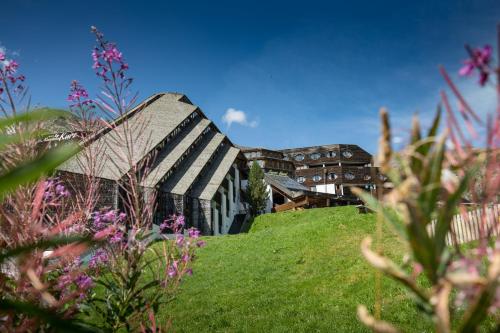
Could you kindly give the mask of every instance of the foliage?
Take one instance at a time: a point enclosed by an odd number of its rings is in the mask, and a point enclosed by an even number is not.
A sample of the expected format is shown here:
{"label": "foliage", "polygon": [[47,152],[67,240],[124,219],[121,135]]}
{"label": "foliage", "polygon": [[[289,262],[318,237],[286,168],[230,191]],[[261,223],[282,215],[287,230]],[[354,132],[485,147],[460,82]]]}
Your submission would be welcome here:
{"label": "foliage", "polygon": [[[194,257],[194,249],[204,244],[196,240],[199,236],[199,232],[192,228],[184,235],[184,219],[182,215],[173,216],[161,225],[162,232],[169,228],[174,234],[175,240],[165,242],[162,251],[150,249],[150,244],[155,240],[156,234],[151,231],[155,197],[154,192],[146,200],[140,182],[147,176],[154,157],[140,163],[133,162],[136,158],[133,146],[136,133],[144,133],[149,123],[148,119],[142,119],[133,125],[129,123],[127,115],[135,101],[135,95],[131,99],[128,89],[133,80],[127,76],[128,65],[115,44],[106,40],[101,32],[92,27],[97,44],[92,53],[96,75],[102,80],[103,90],[95,100],[89,100],[87,91],[77,82],[73,82],[69,99],[72,103],[71,108],[82,114],[91,114],[96,107],[116,120],[112,122],[102,121],[105,127],[111,129],[121,126],[111,137],[116,147],[114,153],[128,165],[128,170],[118,184],[120,188],[120,199],[124,212],[110,209],[103,209],[92,214],[90,231],[98,238],[104,237],[106,241],[102,246],[96,249],[89,261],[89,269],[93,271],[98,292],[86,300],[85,312],[87,321],[97,325],[107,331],[136,331],[149,325],[158,331],[162,326],[151,320],[157,310],[168,300],[177,288],[183,276],[192,273],[190,264]],[[99,156],[95,156],[97,142],[88,142],[93,148],[85,150],[92,153],[88,156],[81,156],[87,166],[94,165]],[[155,260],[145,259],[146,253],[151,253]],[[145,274],[149,274],[147,281],[143,278]],[[92,176],[95,170],[89,170]]]}
{"label": "foliage", "polygon": [[260,213],[264,210],[266,206],[266,202],[269,195],[267,191],[265,182],[264,181],[264,173],[256,161],[254,161],[251,167],[248,178],[248,185],[247,190],[248,196],[250,203],[252,209],[253,215]]}
{"label": "foliage", "polygon": [[[487,220],[493,218],[487,214],[481,214],[481,228],[482,237],[477,248],[463,250],[459,247],[452,248],[445,243],[448,234],[454,235],[452,220],[457,211],[467,220],[467,210],[460,202],[468,189],[477,207],[485,209],[489,204],[498,204],[497,195],[500,190],[499,146],[500,142],[500,103],[491,121],[483,122],[466,102],[444,69],[440,70],[458,101],[460,113],[467,132],[463,131],[452,110],[446,94],[442,92],[442,105],[446,111],[447,121],[444,133],[439,133],[441,114],[439,109],[429,132],[423,136],[417,117],[413,122],[410,143],[403,151],[393,152],[390,145],[390,127],[387,111],[381,110],[382,130],[379,152],[379,161],[382,171],[388,175],[393,187],[389,192],[374,198],[360,190],[356,191],[378,215],[380,221],[384,220],[399,230],[402,240],[409,248],[408,259],[405,266],[396,263],[383,253],[379,243],[375,251],[371,249],[372,240],[369,236],[361,243],[361,250],[367,261],[378,270],[395,280],[407,289],[424,317],[431,318],[435,331],[444,333],[452,331],[452,319],[457,322],[456,332],[476,332],[482,327],[489,315],[496,312],[500,304],[500,242],[495,238],[488,242],[493,230],[487,228]],[[469,75],[476,69],[479,73],[481,86],[487,85],[492,73],[498,72],[491,63],[491,47],[472,49],[467,46],[471,58],[467,60],[460,74]],[[382,320],[377,312],[372,316],[364,306],[359,306],[358,313],[360,320],[368,327],[377,332],[399,332],[398,328],[390,323]],[[478,127],[485,131],[486,148],[482,150],[475,149],[473,143],[480,137]],[[473,182],[473,178],[483,183],[479,187]],[[499,331],[500,325],[498,321],[494,330]],[[499,227],[500,221],[495,221],[495,228]],[[500,79],[497,91],[500,98]],[[420,279],[426,283],[419,283]]]}
{"label": "foliage", "polygon": [[[0,261],[0,315],[1,319],[0,330],[16,332],[57,329],[61,331],[83,332],[88,330],[83,326],[71,320],[83,296],[91,285],[85,283],[85,275],[80,266],[75,260],[86,248],[91,239],[72,233],[80,224],[82,220],[80,215],[63,210],[68,193],[63,185],[53,180],[44,179],[57,165],[69,158],[78,151],[78,146],[65,144],[51,150],[39,145],[38,141],[43,132],[41,124],[47,121],[65,116],[65,112],[42,110],[30,111],[29,105],[23,104],[25,88],[22,83],[25,77],[16,73],[20,65],[0,52],[0,109],[5,116],[0,121]],[[61,278],[64,274],[66,278],[63,285]]]}
{"label": "foliage", "polygon": [[[0,53],[0,110],[5,115],[0,121],[0,286],[0,331],[67,331],[76,332],[98,330],[94,319],[99,317],[103,320],[97,324],[107,330],[116,331],[121,329],[159,332],[167,327],[156,321],[154,313],[175,290],[184,275],[192,273],[190,264],[194,258],[194,248],[204,246],[196,229],[184,230],[183,217],[179,215],[165,221],[162,227],[173,229],[175,240],[166,242],[162,251],[148,248],[156,237],[151,231],[154,193],[146,201],[139,185],[153,158],[135,166],[132,145],[134,138],[126,117],[135,101],[135,96],[130,97],[128,88],[133,79],[125,77],[128,67],[115,44],[107,42],[97,28],[92,28],[98,43],[92,54],[96,73],[103,83],[103,91],[95,100],[90,99],[87,90],[76,81],[72,81],[68,98],[73,116],[69,117],[67,112],[45,109],[30,111],[27,90],[24,86],[25,76],[17,74],[19,64]],[[100,182],[96,175],[102,166],[102,154],[106,148],[94,140],[98,132],[114,128],[121,123],[125,129],[117,139],[123,149],[118,156],[131,165],[119,184],[124,213],[107,207],[94,211],[99,206]],[[43,128],[53,128],[54,122],[81,134],[79,144],[59,144],[55,148],[42,140],[47,133]],[[65,173],[53,173],[53,169],[70,157],[75,159],[85,172],[83,186],[69,182]],[[83,311],[93,315],[85,326],[74,318]],[[117,120],[109,122],[96,118],[96,109]],[[154,253],[155,260],[145,260],[146,251]],[[93,291],[102,287],[105,291],[100,299]],[[151,273],[149,281],[142,278],[146,272]],[[147,128],[148,122],[144,121],[138,125]],[[91,260],[83,262],[82,258],[89,255]]]}

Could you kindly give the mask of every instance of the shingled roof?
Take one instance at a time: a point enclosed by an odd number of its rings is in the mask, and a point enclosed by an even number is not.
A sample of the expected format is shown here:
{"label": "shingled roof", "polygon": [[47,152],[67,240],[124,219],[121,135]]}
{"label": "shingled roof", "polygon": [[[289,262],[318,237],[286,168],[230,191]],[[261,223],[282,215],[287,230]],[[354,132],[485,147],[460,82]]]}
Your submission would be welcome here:
{"label": "shingled roof", "polygon": [[283,193],[287,195],[291,199],[303,195],[306,193],[310,192],[308,188],[299,183],[293,179],[285,175],[281,175],[269,173],[265,173],[265,181],[270,185],[274,186]]}
{"label": "shingled roof", "polygon": [[[114,121],[112,129],[106,129],[97,134],[94,141],[86,148],[91,150],[101,162],[102,167],[92,172],[94,176],[117,181],[129,171],[129,165],[123,153],[125,146],[123,137],[128,129],[134,139],[132,146],[132,163],[136,164],[141,162],[154,151],[159,151],[149,173],[142,181],[141,185],[145,187],[158,187],[169,193],[184,195],[193,188],[197,188],[196,194],[207,198],[208,193],[215,193],[240,152],[217,128],[203,113],[197,106],[193,105],[185,95],[173,93],[154,94],[121,118]],[[83,159],[81,153],[57,168],[62,171],[84,174],[86,169],[82,164]],[[211,176],[207,178],[203,171],[208,170]],[[175,128],[182,128],[179,133]],[[168,136],[169,142],[165,141]]]}

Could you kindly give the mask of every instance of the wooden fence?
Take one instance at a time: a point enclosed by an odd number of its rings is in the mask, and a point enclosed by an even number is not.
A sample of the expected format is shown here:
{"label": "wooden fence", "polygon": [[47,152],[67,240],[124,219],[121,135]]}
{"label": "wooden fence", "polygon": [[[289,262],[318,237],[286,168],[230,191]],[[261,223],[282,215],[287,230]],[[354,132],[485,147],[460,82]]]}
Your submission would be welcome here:
{"label": "wooden fence", "polygon": [[[487,237],[500,236],[500,204],[496,204],[484,209],[471,210],[464,216],[458,214],[454,216],[451,226],[451,230],[446,237],[446,241],[447,245],[456,245],[465,243]],[[429,225],[428,230],[431,234],[435,233],[435,221]]]}

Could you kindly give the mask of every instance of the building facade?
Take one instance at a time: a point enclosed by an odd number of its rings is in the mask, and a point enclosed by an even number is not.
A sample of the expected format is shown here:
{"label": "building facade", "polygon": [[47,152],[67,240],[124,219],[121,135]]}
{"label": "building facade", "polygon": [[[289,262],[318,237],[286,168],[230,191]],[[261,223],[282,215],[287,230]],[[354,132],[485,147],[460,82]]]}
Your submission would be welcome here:
{"label": "building facade", "polygon": [[[136,167],[144,199],[155,198],[154,222],[159,224],[172,214],[185,214],[187,226],[198,227],[205,234],[223,234],[228,233],[234,220],[245,213],[245,205],[240,196],[241,180],[245,174],[247,161],[242,153],[204,114],[199,107],[195,106],[185,95],[174,93],[160,93],[152,96],[122,117],[114,121],[111,128],[106,128],[98,132],[86,147],[85,152],[81,152],[58,168],[60,174],[78,185],[78,180],[89,174],[100,179],[101,195],[99,205],[119,209],[123,208],[120,198],[120,183],[130,170],[131,164]],[[90,154],[100,162],[98,167],[90,168],[84,157]],[[128,148],[124,143],[127,136],[132,138]]]}
{"label": "building facade", "polygon": [[[377,168],[373,166],[373,160],[370,154],[357,145],[341,144],[326,145],[276,150],[276,151],[260,148],[241,147],[249,162],[257,161],[266,173],[272,173],[285,174],[296,181],[310,192],[327,193],[343,200],[357,200],[350,190],[351,187],[359,187],[369,191],[374,191],[379,180],[383,181],[384,177],[379,174]],[[281,164],[277,162],[286,162],[286,164]],[[288,169],[294,168],[292,172]]]}
{"label": "building facade", "polygon": [[250,168],[254,162],[257,162],[258,164],[265,173],[271,172],[281,174],[285,174],[289,176],[293,177],[295,172],[295,166],[293,162],[285,159],[282,152],[262,148],[244,147],[240,146],[245,156],[248,161],[248,168]]}
{"label": "building facade", "polygon": [[356,145],[342,144],[334,144],[318,146],[296,148],[281,150],[286,160],[294,161],[295,167],[295,176],[297,181],[311,190],[314,191],[333,194],[343,197],[353,197],[350,188],[354,186],[370,190],[374,190],[377,182],[377,177],[381,177],[378,172],[378,168],[372,167],[373,160],[371,155],[360,147]]}

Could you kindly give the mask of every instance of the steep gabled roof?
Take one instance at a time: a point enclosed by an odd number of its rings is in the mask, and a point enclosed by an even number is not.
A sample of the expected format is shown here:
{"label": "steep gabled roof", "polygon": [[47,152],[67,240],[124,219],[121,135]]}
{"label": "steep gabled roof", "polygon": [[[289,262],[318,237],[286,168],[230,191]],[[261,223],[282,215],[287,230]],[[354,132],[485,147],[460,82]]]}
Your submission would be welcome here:
{"label": "steep gabled roof", "polygon": [[192,129],[174,146],[170,149],[164,151],[158,156],[156,158],[157,163],[153,167],[149,174],[142,180],[141,185],[147,187],[155,187],[172,168],[177,161],[181,158],[184,153],[207,128],[211,123],[211,121],[207,119],[203,119]]}
{"label": "steep gabled roof", "polygon": [[229,147],[222,152],[217,160],[213,162],[211,167],[195,186],[192,191],[192,196],[200,199],[209,200],[213,197],[225,178],[240,152],[239,148]]}
{"label": "steep gabled roof", "polygon": [[[94,176],[118,181],[129,169],[130,163],[126,160],[128,156],[125,137],[127,132],[133,140],[130,148],[131,162],[135,165],[142,160],[157,146],[179,125],[194,112],[199,108],[184,101],[190,101],[184,95],[173,93],[164,93],[154,95],[123,116],[112,123],[115,127],[111,130],[107,129],[97,134],[97,138],[88,146],[95,158],[99,159],[101,165],[98,169],[92,171]],[[84,160],[83,154],[82,152],[59,167],[58,170],[76,173],[86,173],[86,169],[82,164]],[[127,117],[128,121],[124,122]]]}
{"label": "steep gabled roof", "polygon": [[187,166],[184,170],[180,170],[161,187],[163,191],[179,195],[184,195],[194,182],[209,160],[213,156],[217,149],[223,141],[225,137],[222,133],[215,133],[207,143],[207,144],[201,147],[199,153],[193,156],[194,158]]}

